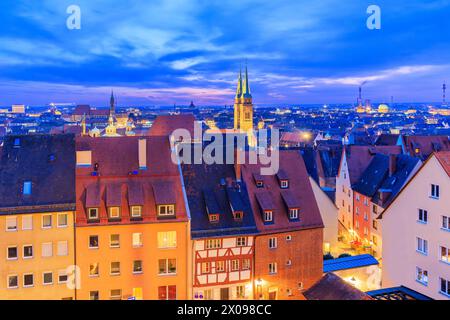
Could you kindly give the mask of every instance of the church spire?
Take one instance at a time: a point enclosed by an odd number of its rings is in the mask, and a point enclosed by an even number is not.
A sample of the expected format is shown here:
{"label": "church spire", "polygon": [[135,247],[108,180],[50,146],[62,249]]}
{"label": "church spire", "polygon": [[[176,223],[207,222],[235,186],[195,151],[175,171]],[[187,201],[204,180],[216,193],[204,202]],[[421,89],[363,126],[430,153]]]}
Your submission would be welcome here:
{"label": "church spire", "polygon": [[250,91],[249,84],[248,75],[248,71],[247,66],[246,64],[245,73],[244,87],[243,96],[245,98],[252,98]]}
{"label": "church spire", "polygon": [[239,73],[237,89],[236,94],[236,99],[237,99],[241,98],[243,85],[242,84],[242,68],[241,68]]}
{"label": "church spire", "polygon": [[115,100],[113,91],[111,91],[110,104],[110,117],[114,117],[115,115]]}

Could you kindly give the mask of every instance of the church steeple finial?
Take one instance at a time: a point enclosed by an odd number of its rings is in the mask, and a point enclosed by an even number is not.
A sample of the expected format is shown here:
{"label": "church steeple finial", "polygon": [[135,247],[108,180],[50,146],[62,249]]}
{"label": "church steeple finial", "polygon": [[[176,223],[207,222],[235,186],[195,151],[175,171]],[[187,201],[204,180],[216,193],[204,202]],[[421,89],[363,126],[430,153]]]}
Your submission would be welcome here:
{"label": "church steeple finial", "polygon": [[110,104],[110,116],[114,116],[115,114],[115,100],[113,90],[111,91]]}
{"label": "church steeple finial", "polygon": [[252,98],[250,91],[249,85],[248,74],[248,70],[247,65],[246,63],[245,72],[244,86],[243,97],[246,98]]}

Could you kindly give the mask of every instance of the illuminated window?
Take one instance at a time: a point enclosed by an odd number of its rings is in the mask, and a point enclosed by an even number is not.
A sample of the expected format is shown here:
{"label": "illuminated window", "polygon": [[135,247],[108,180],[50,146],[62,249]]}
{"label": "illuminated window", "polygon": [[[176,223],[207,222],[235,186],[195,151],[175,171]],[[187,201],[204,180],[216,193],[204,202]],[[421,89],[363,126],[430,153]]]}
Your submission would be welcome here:
{"label": "illuminated window", "polygon": [[32,183],[29,181],[25,181],[23,184],[23,195],[31,195],[32,191]]}
{"label": "illuminated window", "polygon": [[207,274],[211,272],[211,267],[209,262],[205,262],[201,264],[201,273],[203,274]]}
{"label": "illuminated window", "polygon": [[132,243],[133,247],[142,247],[143,243],[142,238],[142,233],[133,233],[132,236]]}
{"label": "illuminated window", "polygon": [[142,215],[142,207],[140,206],[132,206],[131,209],[131,216],[135,218],[143,216]]}
{"label": "illuminated window", "polygon": [[231,261],[231,271],[239,271],[239,260],[235,259]]}
{"label": "illuminated window", "polygon": [[206,249],[216,249],[221,248],[221,240],[219,239],[209,239],[207,240],[206,241]]}
{"label": "illuminated window", "polygon": [[99,263],[94,263],[90,264],[89,272],[89,276],[92,277],[98,277],[99,275]]}
{"label": "illuminated window", "polygon": [[120,208],[118,207],[109,207],[109,217],[113,219],[120,218]]}
{"label": "illuminated window", "polygon": [[216,264],[216,272],[224,272],[225,270],[225,262],[223,261],[217,261]]}
{"label": "illuminated window", "polygon": [[120,235],[118,234],[114,234],[110,235],[110,247],[113,248],[119,248],[120,246]]}
{"label": "illuminated window", "polygon": [[237,286],[236,289],[236,298],[239,299],[245,298],[245,286],[244,286],[240,285],[242,286]]}
{"label": "illuminated window", "polygon": [[242,262],[242,270],[249,270],[250,268],[250,259],[243,259]]}
{"label": "illuminated window", "polygon": [[445,247],[440,246],[440,260],[447,263],[450,263],[450,249]]}
{"label": "illuminated window", "polygon": [[110,291],[110,300],[121,300],[122,298],[122,290],[120,289],[114,289]]}
{"label": "illuminated window", "polygon": [[120,262],[111,262],[110,267],[110,274],[113,275],[120,275]]}
{"label": "illuminated window", "polygon": [[177,290],[175,285],[170,285],[172,286],[162,286],[158,287],[158,299],[161,300],[176,300],[177,296],[176,295]]}
{"label": "illuminated window", "polygon": [[157,237],[158,244],[158,248],[163,249],[172,248],[176,248],[177,246],[177,232],[175,231],[169,231],[167,232],[158,232]]}
{"label": "illuminated window", "polygon": [[90,300],[99,300],[99,291],[90,291]]}
{"label": "illuminated window", "polygon": [[269,274],[276,274],[277,272],[277,263],[269,263]]}

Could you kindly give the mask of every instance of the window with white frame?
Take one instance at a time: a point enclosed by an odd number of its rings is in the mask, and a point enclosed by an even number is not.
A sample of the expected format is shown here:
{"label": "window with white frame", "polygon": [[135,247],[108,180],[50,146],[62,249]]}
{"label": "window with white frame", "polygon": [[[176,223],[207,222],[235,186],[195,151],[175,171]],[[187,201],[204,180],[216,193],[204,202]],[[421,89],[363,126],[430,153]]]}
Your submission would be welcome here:
{"label": "window with white frame", "polygon": [[446,247],[442,246],[440,248],[440,260],[447,263],[450,263],[450,249]]}
{"label": "window with white frame", "polygon": [[157,235],[158,248],[161,249],[176,248],[177,246],[177,232],[175,231],[169,231],[167,232],[158,232]]}
{"label": "window with white frame", "polygon": [[417,251],[420,253],[424,254],[428,254],[428,241],[418,237],[417,240]]}
{"label": "window with white frame", "polygon": [[65,270],[59,270],[58,275],[58,283],[60,284],[67,283],[68,279],[67,271]]}
{"label": "window with white frame", "polygon": [[49,243],[42,243],[41,249],[42,251],[42,257],[52,257],[53,253],[52,248],[53,250],[52,242],[47,242]]}
{"label": "window with white frame", "polygon": [[231,271],[239,271],[239,260],[235,259],[231,261]]}
{"label": "window with white frame", "polygon": [[225,270],[225,261],[216,261],[216,272],[224,272]]}
{"label": "window with white frame", "polygon": [[282,189],[288,189],[289,187],[289,181],[287,180],[282,180],[280,183],[281,190]]}
{"label": "window with white frame", "polygon": [[23,248],[23,257],[24,259],[28,259],[33,258],[33,246],[31,245],[24,245]]}
{"label": "window with white frame", "polygon": [[7,249],[7,260],[17,260],[18,258],[18,250],[17,246],[9,246]]}
{"label": "window with white frame", "polygon": [[8,275],[7,286],[8,289],[13,289],[18,288],[18,276],[16,275]]}
{"label": "window with white frame", "polygon": [[269,263],[269,274],[276,274],[277,272],[277,263],[273,262],[275,263]]}
{"label": "window with white frame", "polygon": [[99,218],[99,209],[97,208],[89,208],[88,211],[88,219],[90,220],[94,220]]}
{"label": "window with white frame", "polygon": [[176,259],[159,259],[159,275],[171,275],[176,274],[177,270],[176,261]]}
{"label": "window with white frame", "polygon": [[416,280],[421,283],[425,285],[429,284],[428,283],[428,271],[423,269],[419,267],[416,267]]}
{"label": "window with white frame", "polygon": [[275,237],[271,237],[273,238],[269,238],[269,248],[272,249],[276,249],[277,247],[277,238]]}
{"label": "window with white frame", "polygon": [[221,248],[221,240],[219,239],[209,239],[207,240],[206,241],[206,249],[216,249]]}
{"label": "window with white frame", "polygon": [[247,238],[245,237],[238,237],[236,241],[236,245],[239,247],[242,247],[247,245]]}
{"label": "window with white frame", "polygon": [[242,270],[249,270],[250,268],[250,259],[243,259],[242,262]]}
{"label": "window with white frame", "polygon": [[450,296],[450,281],[446,279],[442,278],[440,278],[440,293],[441,293],[447,296]]}
{"label": "window with white frame", "polygon": [[111,262],[110,267],[110,274],[113,275],[120,275],[120,262]]}
{"label": "window with white frame", "polygon": [[289,218],[292,220],[298,219],[298,212],[299,212],[298,208],[294,208],[296,209],[290,209],[289,212]]}
{"label": "window with white frame", "polygon": [[52,215],[43,215],[42,218],[42,228],[47,229],[52,227]]}
{"label": "window with white frame", "polygon": [[142,207],[140,206],[132,206],[131,209],[131,215],[133,218],[137,218],[142,216]]}
{"label": "window with white frame", "polygon": [[22,230],[32,230],[33,228],[33,216],[31,215],[27,215],[29,216],[23,216],[22,219]]}
{"label": "window with white frame", "polygon": [[51,272],[44,272],[42,278],[43,284],[45,285],[49,285],[53,284],[53,273]]}
{"label": "window with white frame", "polygon": [[428,211],[423,209],[419,209],[418,212],[418,222],[426,224],[428,221]]}
{"label": "window with white frame", "polygon": [[6,231],[8,232],[17,231],[17,217],[13,216],[15,217],[6,217]]}
{"label": "window with white frame", "polygon": [[447,230],[445,231],[450,231],[450,217],[448,216],[442,216],[442,229]]}
{"label": "window with white frame", "polygon": [[161,216],[173,216],[175,213],[175,205],[159,205],[158,208],[158,215]]}
{"label": "window with white frame", "polygon": [[110,247],[113,248],[119,248],[120,246],[120,235],[118,234],[111,234],[110,237]]}
{"label": "window with white frame", "polygon": [[120,208],[118,207],[110,207],[108,208],[109,214],[109,218],[114,219],[120,218]]}
{"label": "window with white frame", "polygon": [[66,241],[58,241],[57,246],[57,255],[60,256],[67,256],[68,254],[68,242]]}
{"label": "window with white frame", "polygon": [[135,274],[139,274],[143,273],[143,271],[142,260],[137,260],[133,261],[133,273]]}
{"label": "window with white frame", "polygon": [[236,298],[239,299],[245,298],[245,286],[239,285],[241,286],[236,286]]}
{"label": "window with white frame", "polygon": [[34,275],[31,273],[27,274],[24,274],[23,277],[23,287],[27,288],[28,287],[33,287],[34,285]]}
{"label": "window with white frame", "polygon": [[273,211],[265,211],[264,214],[264,221],[267,222],[272,222],[273,220]]}
{"label": "window with white frame", "polygon": [[431,187],[431,197],[434,198],[439,199],[440,195],[440,186],[438,185],[432,184]]}
{"label": "window with white frame", "polygon": [[58,227],[60,228],[67,227],[68,225],[68,214],[66,213],[60,213],[62,214],[58,214],[57,218],[58,220]]}
{"label": "window with white frame", "polygon": [[89,249],[98,249],[99,245],[99,239],[98,235],[90,235],[89,238]]}
{"label": "window with white frame", "polygon": [[141,247],[143,246],[142,233],[133,233],[132,236],[132,245],[134,248]]}

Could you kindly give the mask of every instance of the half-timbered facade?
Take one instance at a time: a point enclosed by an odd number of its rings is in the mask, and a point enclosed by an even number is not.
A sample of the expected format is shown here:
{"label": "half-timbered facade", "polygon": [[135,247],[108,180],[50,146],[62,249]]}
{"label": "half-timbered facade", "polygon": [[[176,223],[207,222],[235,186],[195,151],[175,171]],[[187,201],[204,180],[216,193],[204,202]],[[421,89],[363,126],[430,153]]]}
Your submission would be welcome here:
{"label": "half-timbered facade", "polygon": [[203,164],[201,165],[183,165],[182,169],[191,218],[191,232],[193,252],[193,286],[192,298],[198,300],[253,299],[254,237],[257,230],[245,186],[239,181],[237,181],[233,165],[209,165]]}

